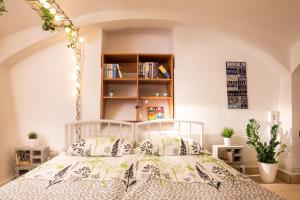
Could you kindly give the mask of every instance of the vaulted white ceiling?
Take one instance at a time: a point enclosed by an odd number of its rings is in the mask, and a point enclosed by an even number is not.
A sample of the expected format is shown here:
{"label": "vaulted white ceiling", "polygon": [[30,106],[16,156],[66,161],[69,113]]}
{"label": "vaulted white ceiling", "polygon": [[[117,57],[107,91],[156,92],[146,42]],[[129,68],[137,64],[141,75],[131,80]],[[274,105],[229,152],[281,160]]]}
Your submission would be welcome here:
{"label": "vaulted white ceiling", "polygon": [[[172,12],[177,12],[179,17],[188,14],[200,22],[210,20],[225,27],[229,27],[255,34],[281,44],[289,46],[296,42],[300,37],[300,0],[183,0],[107,0],[56,0],[70,17],[75,17],[98,11],[128,11],[132,10],[147,11],[159,11],[163,13]],[[26,29],[40,24],[40,19],[24,0],[4,0],[7,8],[9,12],[0,17],[0,37]]]}

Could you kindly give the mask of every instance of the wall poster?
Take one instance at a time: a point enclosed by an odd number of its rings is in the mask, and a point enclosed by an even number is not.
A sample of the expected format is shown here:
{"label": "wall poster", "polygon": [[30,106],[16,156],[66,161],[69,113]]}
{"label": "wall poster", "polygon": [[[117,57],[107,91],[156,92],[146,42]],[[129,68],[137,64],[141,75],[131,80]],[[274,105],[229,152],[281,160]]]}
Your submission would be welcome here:
{"label": "wall poster", "polygon": [[246,62],[226,62],[227,85],[228,108],[231,109],[248,109],[247,85],[247,83]]}

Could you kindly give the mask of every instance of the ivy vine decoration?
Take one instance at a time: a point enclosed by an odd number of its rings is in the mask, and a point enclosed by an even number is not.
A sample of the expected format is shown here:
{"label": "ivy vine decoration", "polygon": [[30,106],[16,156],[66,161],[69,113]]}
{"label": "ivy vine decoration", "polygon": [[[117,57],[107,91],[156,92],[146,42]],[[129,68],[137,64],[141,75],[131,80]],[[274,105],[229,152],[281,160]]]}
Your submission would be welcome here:
{"label": "ivy vine decoration", "polygon": [[[60,7],[56,0],[25,0],[30,4],[31,8],[37,12],[41,18],[42,22],[42,30],[51,32],[58,31],[63,31],[67,33],[68,44],[67,47],[73,49],[74,51],[75,64],[74,71],[74,77],[75,84],[74,93],[76,96],[76,105],[75,103],[76,111],[76,119],[78,122],[81,118],[81,88],[80,84],[81,80],[81,76],[80,69],[81,71],[82,53],[82,46],[80,43],[84,42],[84,39],[81,37],[79,37],[79,28],[75,26],[71,20],[66,14]],[[75,131],[78,137],[80,137],[80,128],[76,127]]]}
{"label": "ivy vine decoration", "polygon": [[67,36],[69,43],[66,47],[71,48],[79,51],[78,45],[79,37],[79,30],[73,23],[60,7],[56,2],[55,0],[27,0],[30,4],[32,8],[38,12],[41,18],[42,22],[42,30],[51,32],[58,31],[64,31],[67,33],[68,37]]}
{"label": "ivy vine decoration", "polygon": [[41,7],[41,19],[43,20],[43,24],[42,27],[44,31],[55,31],[56,25],[53,23],[54,19],[54,15],[50,13],[51,12],[47,9],[43,7]]}
{"label": "ivy vine decoration", "polygon": [[0,0],[0,16],[2,16],[4,12],[8,12],[7,11],[5,7],[4,0]]}

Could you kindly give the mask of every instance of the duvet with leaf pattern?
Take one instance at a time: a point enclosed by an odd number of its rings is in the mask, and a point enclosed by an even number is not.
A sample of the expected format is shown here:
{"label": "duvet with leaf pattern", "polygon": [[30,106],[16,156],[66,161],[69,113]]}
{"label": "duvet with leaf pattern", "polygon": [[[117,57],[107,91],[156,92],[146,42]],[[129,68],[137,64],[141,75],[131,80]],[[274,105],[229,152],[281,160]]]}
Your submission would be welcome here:
{"label": "duvet with leaf pattern", "polygon": [[49,161],[19,178],[5,185],[0,188],[0,199],[11,200],[56,200],[60,199],[67,200],[76,199],[80,200],[105,199],[119,200],[124,199],[128,200],[141,199],[170,199],[174,200],[181,199],[223,199],[258,199],[269,200],[281,199],[280,197],[264,189],[256,183],[227,165],[222,161],[218,160],[207,154],[203,155],[167,156],[160,156],[140,154],[117,157],[78,157],[62,154]]}

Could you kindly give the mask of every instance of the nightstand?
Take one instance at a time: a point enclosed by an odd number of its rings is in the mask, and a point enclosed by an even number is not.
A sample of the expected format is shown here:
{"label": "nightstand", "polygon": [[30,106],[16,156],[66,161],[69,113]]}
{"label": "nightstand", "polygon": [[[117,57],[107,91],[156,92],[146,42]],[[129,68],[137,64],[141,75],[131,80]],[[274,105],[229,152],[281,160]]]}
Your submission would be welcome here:
{"label": "nightstand", "polygon": [[212,152],[213,150],[213,156],[220,159],[224,161],[228,164],[242,173],[245,174],[245,166],[243,163],[243,146],[234,145],[230,146],[218,145],[213,145]]}
{"label": "nightstand", "polygon": [[17,176],[23,175],[24,174],[31,170],[40,165],[48,160],[49,152],[49,147],[47,146],[39,146],[35,147],[25,146],[20,146],[22,147],[17,147],[15,150],[16,161],[15,170]]}

